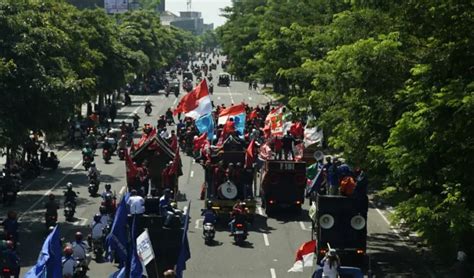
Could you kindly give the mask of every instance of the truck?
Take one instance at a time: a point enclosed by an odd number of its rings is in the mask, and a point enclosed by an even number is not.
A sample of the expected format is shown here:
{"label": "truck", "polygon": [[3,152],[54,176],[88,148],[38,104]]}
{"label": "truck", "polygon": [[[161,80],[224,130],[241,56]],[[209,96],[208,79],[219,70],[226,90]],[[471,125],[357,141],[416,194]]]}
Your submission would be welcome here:
{"label": "truck", "polygon": [[318,194],[315,201],[316,207],[316,211],[313,223],[316,240],[316,250],[318,264],[324,257],[329,248],[336,249],[337,253],[346,266],[352,266],[364,268],[366,264],[367,234],[367,219],[368,201],[367,196],[363,197],[349,197],[337,195],[324,195]]}
{"label": "truck", "polygon": [[215,210],[220,220],[227,220],[235,204],[240,201],[244,201],[249,211],[249,221],[252,222],[256,209],[256,203],[254,185],[255,170],[252,168],[239,168],[240,174],[240,178],[235,180],[231,180],[224,178],[220,178],[214,174],[219,167],[227,168],[231,164],[236,165],[239,163],[244,166],[245,162],[245,150],[241,143],[231,136],[224,142],[221,150],[216,154],[211,156],[210,162],[204,166],[205,170],[205,179],[203,187],[205,195],[205,206],[207,201],[211,201],[213,209]]}
{"label": "truck", "polygon": [[265,160],[261,170],[260,181],[260,195],[262,203],[262,207],[266,210],[267,215],[273,213],[277,208],[288,209],[292,209],[297,212],[301,212],[302,204],[304,203],[306,180],[306,163],[303,161],[281,160]]}

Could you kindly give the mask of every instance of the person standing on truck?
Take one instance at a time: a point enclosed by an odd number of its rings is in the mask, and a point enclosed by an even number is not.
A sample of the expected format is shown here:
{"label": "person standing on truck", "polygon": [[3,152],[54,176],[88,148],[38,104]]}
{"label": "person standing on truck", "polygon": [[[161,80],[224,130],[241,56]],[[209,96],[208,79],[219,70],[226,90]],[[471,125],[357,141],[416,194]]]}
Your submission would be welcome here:
{"label": "person standing on truck", "polygon": [[340,266],[340,260],[337,254],[335,249],[330,249],[326,255],[321,261],[321,265],[323,268],[323,272],[322,277],[325,278],[337,278],[338,276],[338,269]]}
{"label": "person standing on truck", "polygon": [[133,215],[142,215],[144,212],[145,214],[145,202],[143,198],[139,195],[138,195],[136,190],[134,188],[131,192],[131,196],[129,198],[127,202],[127,204],[129,208],[129,213]]}
{"label": "person standing on truck", "polygon": [[290,160],[289,157],[290,152],[291,154],[291,159],[294,160],[294,154],[293,147],[296,142],[295,138],[293,136],[290,132],[291,131],[287,131],[286,135],[282,138],[283,149],[285,158],[285,160]]}
{"label": "person standing on truck", "polygon": [[274,139],[273,143],[274,151],[275,156],[274,159],[282,160],[282,153],[283,143],[281,139],[277,136],[275,136]]}
{"label": "person standing on truck", "polygon": [[337,169],[338,158],[336,157],[333,158],[333,163],[331,163],[328,167],[328,177],[327,177],[329,185],[329,194],[332,195],[337,195],[338,193],[339,182],[338,178]]}

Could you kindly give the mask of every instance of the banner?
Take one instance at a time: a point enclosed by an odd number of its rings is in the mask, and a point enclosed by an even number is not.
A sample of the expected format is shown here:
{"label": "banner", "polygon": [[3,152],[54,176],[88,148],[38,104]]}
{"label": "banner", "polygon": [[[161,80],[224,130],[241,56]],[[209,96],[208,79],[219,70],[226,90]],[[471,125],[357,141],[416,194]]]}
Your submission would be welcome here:
{"label": "banner", "polygon": [[148,230],[146,230],[141,234],[139,235],[136,241],[137,247],[137,253],[140,258],[145,266],[152,261],[155,257],[155,256],[151,242],[151,241],[148,234]]}

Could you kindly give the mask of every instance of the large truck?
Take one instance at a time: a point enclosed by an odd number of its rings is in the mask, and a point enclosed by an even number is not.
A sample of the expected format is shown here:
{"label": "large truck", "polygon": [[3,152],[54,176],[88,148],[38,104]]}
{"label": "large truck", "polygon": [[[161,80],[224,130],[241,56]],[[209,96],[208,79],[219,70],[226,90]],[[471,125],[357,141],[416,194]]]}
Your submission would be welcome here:
{"label": "large truck", "polygon": [[314,219],[314,229],[317,243],[316,246],[317,262],[319,263],[325,255],[329,248],[336,249],[337,253],[346,266],[353,266],[365,268],[366,264],[367,232],[367,220],[368,200],[366,196],[360,197],[348,197],[337,195],[316,195],[316,211]]}
{"label": "large truck", "polygon": [[260,195],[262,202],[262,207],[265,208],[267,214],[274,212],[275,208],[289,209],[293,209],[300,213],[303,202],[304,203],[306,180],[306,163],[303,161],[277,160],[265,160],[261,170],[260,181]]}
{"label": "large truck", "polygon": [[240,178],[233,180],[228,179],[224,177],[220,177],[215,174],[219,167],[227,170],[230,164],[236,165],[239,163],[243,166],[245,163],[245,150],[241,143],[231,136],[223,143],[223,147],[215,154],[211,156],[211,161],[205,166],[205,178],[204,185],[205,203],[211,200],[213,208],[216,212],[220,220],[227,220],[235,204],[240,201],[244,201],[249,211],[249,221],[253,221],[253,216],[256,210],[256,203],[254,185],[255,170],[252,168],[239,168],[240,174]]}

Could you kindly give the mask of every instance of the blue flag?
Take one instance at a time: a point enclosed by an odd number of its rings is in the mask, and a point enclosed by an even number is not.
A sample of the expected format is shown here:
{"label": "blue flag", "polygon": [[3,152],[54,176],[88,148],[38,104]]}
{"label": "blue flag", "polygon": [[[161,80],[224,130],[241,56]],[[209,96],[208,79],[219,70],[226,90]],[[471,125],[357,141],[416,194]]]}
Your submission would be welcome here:
{"label": "blue flag", "polygon": [[246,114],[244,113],[242,113],[237,115],[231,116],[233,119],[235,127],[235,130],[238,131],[240,136],[244,136],[245,125],[246,121]]}
{"label": "blue flag", "polygon": [[126,203],[128,199],[128,192],[122,199],[117,209],[111,230],[109,234],[106,239],[106,243],[107,253],[109,257],[109,260],[112,260],[111,256],[111,252],[114,251],[118,257],[120,266],[127,260],[127,245],[128,239],[126,225],[127,227],[127,207]]}
{"label": "blue flag", "polygon": [[62,278],[62,252],[60,236],[58,224],[54,229],[48,236],[44,242],[36,264],[33,268],[32,268],[25,274],[24,278]]}
{"label": "blue flag", "polygon": [[126,270],[125,266],[123,267],[119,270],[110,275],[109,278],[126,278]]}
{"label": "blue flag", "polygon": [[131,233],[132,243],[132,249],[131,268],[130,277],[134,277],[132,278],[138,277],[142,277],[143,271],[142,262],[141,264],[140,258],[139,258],[137,253],[136,238],[138,237],[136,234],[136,228],[137,230],[136,223],[136,215],[134,215],[133,218]]}
{"label": "blue flag", "polygon": [[200,117],[200,118],[195,121],[196,126],[201,134],[207,132],[208,138],[208,140],[212,141],[214,136],[214,120],[212,116],[212,114],[207,114]]}
{"label": "blue flag", "polygon": [[191,257],[188,239],[187,234],[189,224],[189,220],[190,210],[191,200],[188,205],[188,209],[185,218],[182,241],[181,244],[181,248],[177,262],[176,269],[176,277],[178,278],[182,278],[183,276],[183,272],[186,268],[186,261]]}

